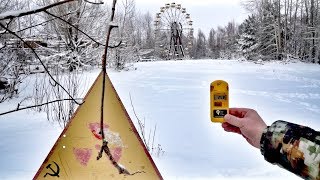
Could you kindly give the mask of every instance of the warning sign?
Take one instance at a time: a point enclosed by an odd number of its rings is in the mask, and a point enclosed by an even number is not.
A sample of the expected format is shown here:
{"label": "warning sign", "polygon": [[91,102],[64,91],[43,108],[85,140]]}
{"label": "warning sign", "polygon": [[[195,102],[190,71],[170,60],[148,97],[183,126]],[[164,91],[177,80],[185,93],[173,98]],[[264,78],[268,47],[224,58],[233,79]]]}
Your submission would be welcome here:
{"label": "warning sign", "polygon": [[[104,103],[104,123],[103,128],[109,151],[112,156],[112,161],[103,151],[101,159],[97,160],[97,157],[101,149],[102,143],[102,139],[100,131],[100,115],[103,73],[100,74],[85,97],[84,102],[77,110],[73,117],[60,136],[35,176],[34,179],[103,179],[119,179],[138,180],[163,179],[137,132],[120,99],[108,76],[106,74],[105,96]],[[126,171],[125,173],[120,173],[119,168]]]}

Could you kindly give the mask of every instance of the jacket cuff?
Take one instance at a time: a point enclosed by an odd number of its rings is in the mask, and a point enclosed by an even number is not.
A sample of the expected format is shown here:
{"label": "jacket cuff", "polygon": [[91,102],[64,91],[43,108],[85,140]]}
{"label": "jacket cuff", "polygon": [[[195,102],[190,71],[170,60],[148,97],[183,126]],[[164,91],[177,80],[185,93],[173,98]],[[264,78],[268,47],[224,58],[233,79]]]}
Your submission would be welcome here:
{"label": "jacket cuff", "polygon": [[286,127],[288,123],[284,121],[279,120],[275,122],[272,125],[267,127],[263,132],[260,142],[260,150],[266,161],[267,161],[271,163],[276,163],[279,159],[281,154],[281,150],[284,134],[286,133],[287,129]]}
{"label": "jacket cuff", "polygon": [[268,128],[271,126],[267,126],[263,131],[260,141],[260,150],[262,155],[264,156],[265,152],[265,148],[266,144],[265,144],[267,132],[268,132]]}

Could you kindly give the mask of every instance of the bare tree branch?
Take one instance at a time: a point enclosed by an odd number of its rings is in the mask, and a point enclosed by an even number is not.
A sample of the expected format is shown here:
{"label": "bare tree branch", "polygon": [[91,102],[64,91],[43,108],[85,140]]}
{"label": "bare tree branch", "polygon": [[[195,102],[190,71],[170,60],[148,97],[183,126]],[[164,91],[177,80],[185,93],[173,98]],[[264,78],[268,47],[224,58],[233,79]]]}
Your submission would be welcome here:
{"label": "bare tree branch", "polygon": [[[118,44],[111,46],[110,45],[107,47],[114,49],[112,48],[117,48],[118,47],[122,44],[122,40],[120,40]],[[114,26],[117,27],[118,29],[118,26]]]}
{"label": "bare tree branch", "polygon": [[[7,23],[6,24],[7,29],[12,22],[13,22],[13,19],[9,19],[11,20]],[[6,32],[8,31],[4,30],[0,32],[0,37],[4,34],[8,33]]]}
{"label": "bare tree branch", "polygon": [[83,0],[86,2],[92,4],[101,5],[99,4],[104,4],[104,2],[102,1],[97,2],[93,2],[88,0]]}
{"label": "bare tree branch", "polygon": [[57,2],[49,5],[47,6],[42,7],[31,10],[25,11],[20,12],[14,11],[7,12],[0,14],[0,21],[3,20],[10,19],[18,17],[22,17],[24,16],[33,14],[41,12],[54,7],[57,6],[70,2],[75,1],[77,0],[65,0],[63,1]]}
{"label": "bare tree branch", "polygon": [[29,106],[21,108],[20,107],[20,103],[18,104],[16,109],[1,113],[0,112],[0,116],[15,112],[24,110],[33,108],[42,106],[58,102],[65,101],[71,101],[78,100],[82,100],[82,98],[73,99],[73,98],[71,99],[61,99],[48,102],[42,104]]}

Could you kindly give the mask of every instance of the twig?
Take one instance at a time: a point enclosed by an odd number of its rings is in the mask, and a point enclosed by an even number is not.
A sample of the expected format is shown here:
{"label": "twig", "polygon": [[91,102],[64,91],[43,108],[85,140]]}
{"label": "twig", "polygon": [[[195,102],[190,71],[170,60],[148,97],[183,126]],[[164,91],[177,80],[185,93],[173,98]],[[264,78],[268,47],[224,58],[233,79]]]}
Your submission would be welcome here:
{"label": "twig", "polygon": [[156,123],[153,136],[152,145],[152,152],[153,154],[154,146],[154,139],[155,137],[157,124]]}
{"label": "twig", "polygon": [[[152,131],[152,129],[150,127],[148,138],[148,146],[150,143],[150,139],[152,138],[150,138]],[[149,150],[150,152],[150,147]]]}
{"label": "twig", "polygon": [[30,43],[26,43],[23,38],[22,38],[14,32],[7,28],[1,23],[0,22],[0,27],[4,28],[6,30],[11,34],[18,38],[19,39],[26,45],[27,45],[27,47],[31,49],[31,50],[35,55],[37,59],[38,59],[45,70],[46,72],[49,76],[55,83],[56,84],[64,90],[62,91],[65,91],[70,98],[70,99],[74,99],[74,102],[79,105],[84,104],[82,103],[77,102],[67,90],[59,83],[58,83],[50,73],[46,66],[44,64],[39,56],[31,45],[28,44]]}
{"label": "twig", "polygon": [[[109,43],[110,39],[111,32],[112,30],[115,26],[110,23],[108,27],[109,27],[107,33],[106,41],[105,45],[104,54],[102,58],[102,64],[103,80],[102,89],[101,104],[100,129],[102,137],[103,141],[105,137],[104,132],[104,125],[103,127],[104,121],[104,106],[105,90],[106,72],[106,67],[108,48]],[[113,22],[115,13],[115,10],[116,0],[113,0],[113,3],[111,17],[110,22]]]}
{"label": "twig", "polygon": [[148,148],[149,149],[147,142],[145,138],[145,135],[143,129],[144,129],[142,123],[140,119],[137,115],[135,111],[131,96],[130,92],[129,94],[130,100],[133,111],[135,116],[138,121],[139,126],[142,138],[142,139],[144,143]]}
{"label": "twig", "polygon": [[107,140],[105,139],[104,128],[104,109],[105,89],[106,73],[106,68],[108,48],[110,37],[111,32],[113,28],[118,27],[110,23],[114,21],[115,10],[116,0],[113,0],[113,3],[111,17],[109,27],[107,33],[107,35],[105,47],[104,54],[102,58],[102,71],[103,75],[102,90],[101,103],[100,128],[100,132],[102,139],[102,146],[97,158],[98,161],[102,156],[104,150],[105,154],[106,153],[115,168],[117,168],[119,172],[119,174],[130,175],[134,175],[138,173],[146,173],[143,171],[138,171],[134,173],[131,173],[126,169],[118,164],[114,159],[109,149]]}
{"label": "twig", "polygon": [[[56,100],[48,102],[42,104],[29,106],[21,108],[20,109],[21,104],[20,103],[18,104],[16,109],[12,110],[2,113],[0,113],[0,116],[15,112],[27,109],[29,109],[42,106],[58,102],[65,101],[73,101],[76,99],[58,99],[60,100]],[[78,98],[75,100],[82,100],[82,98]]]}

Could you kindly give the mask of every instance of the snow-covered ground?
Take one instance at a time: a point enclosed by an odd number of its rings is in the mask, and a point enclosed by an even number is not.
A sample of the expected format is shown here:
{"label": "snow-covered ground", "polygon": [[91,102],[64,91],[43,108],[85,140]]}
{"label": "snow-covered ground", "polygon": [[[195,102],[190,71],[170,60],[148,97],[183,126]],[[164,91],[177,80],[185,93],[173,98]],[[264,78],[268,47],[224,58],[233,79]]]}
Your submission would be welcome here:
{"label": "snow-covered ground", "polygon": [[[283,64],[278,62],[267,63],[263,65],[246,62],[223,60],[200,60],[196,61],[172,61],[139,63],[135,64],[136,70],[121,72],[109,71],[110,77],[132,119],[136,123],[130,100],[130,92],[136,113],[141,119],[146,118],[146,132],[157,125],[156,143],[161,145],[164,151],[159,157],[153,156],[160,171],[165,179],[274,179],[285,178],[294,180],[299,178],[294,175],[266,162],[258,150],[252,147],[239,135],[224,132],[220,124],[214,124],[210,122],[209,111],[209,86],[212,81],[219,79],[225,80],[229,83],[230,91],[230,107],[247,107],[256,109],[265,121],[269,124],[276,120],[281,119],[310,126],[315,129],[320,129],[320,123],[318,119],[320,103],[320,66],[316,65],[300,63]],[[0,117],[0,152],[1,156],[0,167],[0,179],[31,179],[38,169],[62,130],[57,124],[49,123],[44,115],[30,111],[22,111]],[[83,89],[87,90],[98,74],[98,70],[86,74],[86,85]],[[19,99],[0,104],[1,112],[14,108]],[[24,82],[25,90],[21,95],[26,96],[32,92],[32,78]]]}

